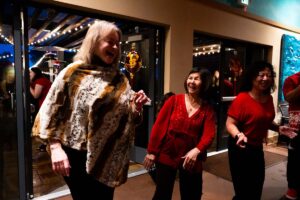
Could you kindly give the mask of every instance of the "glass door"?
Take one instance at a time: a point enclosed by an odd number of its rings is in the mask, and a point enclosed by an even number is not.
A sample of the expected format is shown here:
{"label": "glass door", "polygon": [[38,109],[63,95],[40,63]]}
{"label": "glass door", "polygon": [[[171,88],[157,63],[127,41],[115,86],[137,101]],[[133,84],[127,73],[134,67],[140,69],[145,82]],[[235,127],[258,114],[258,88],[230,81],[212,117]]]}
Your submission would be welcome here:
{"label": "glass door", "polygon": [[162,87],[159,87],[159,82],[154,81],[162,78],[161,67],[158,63],[161,63],[160,53],[161,47],[160,39],[162,32],[161,30],[149,27],[145,27],[135,26],[134,32],[126,33],[124,35],[124,40],[122,46],[122,55],[120,67],[121,69],[127,76],[130,81],[132,87],[135,91],[144,90],[146,94],[150,97],[152,101],[146,104],[143,109],[143,123],[137,127],[136,131],[135,144],[131,156],[131,160],[138,163],[142,163],[145,155],[149,137],[154,118],[155,100],[156,93],[162,94]]}
{"label": "glass door", "polygon": [[6,0],[0,2],[0,128],[1,132],[0,149],[0,200],[12,200],[19,199],[23,200],[31,198],[31,176],[28,172],[28,164],[30,161],[30,157],[27,150],[28,145],[27,140],[30,136],[26,125],[27,121],[26,96],[26,90],[24,86],[26,81],[24,78],[26,73],[24,69],[24,62],[25,58],[24,53],[24,29],[22,19],[23,14],[21,5],[19,1],[13,2]]}
{"label": "glass door", "polygon": [[8,11],[12,11],[12,7],[6,2],[1,1],[0,12],[1,23],[0,28],[0,77],[1,81],[0,92],[0,127],[1,131],[0,150],[0,198],[1,200],[12,199],[19,199],[18,154],[16,109],[16,73],[14,57],[13,23],[12,14]]}
{"label": "glass door", "polygon": [[262,60],[267,60],[269,46],[256,44],[248,42],[207,35],[199,33],[194,33],[193,62],[193,67],[205,68],[209,70],[213,76],[212,93],[212,102],[214,106],[217,118],[217,122],[216,126],[217,130],[215,139],[209,151],[219,151],[227,148],[227,144],[228,134],[225,125],[227,117],[227,111],[231,103],[239,92],[240,81],[242,72],[255,61]]}

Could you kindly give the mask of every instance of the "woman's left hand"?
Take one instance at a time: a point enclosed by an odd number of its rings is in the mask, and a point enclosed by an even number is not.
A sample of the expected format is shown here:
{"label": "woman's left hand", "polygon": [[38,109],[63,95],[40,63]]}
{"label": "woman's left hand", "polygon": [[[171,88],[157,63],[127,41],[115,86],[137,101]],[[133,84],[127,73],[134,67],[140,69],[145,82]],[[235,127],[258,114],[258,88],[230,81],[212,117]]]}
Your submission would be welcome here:
{"label": "woman's left hand", "polygon": [[185,156],[181,157],[184,159],[183,165],[183,168],[190,171],[193,169],[200,151],[196,146],[195,148],[194,148],[188,152]]}
{"label": "woman's left hand", "polygon": [[150,98],[147,97],[143,90],[139,90],[141,91],[136,92],[133,100],[135,106],[135,110],[138,112],[141,112],[142,108],[143,105],[148,102],[151,102]]}
{"label": "woman's left hand", "polygon": [[297,136],[297,132],[296,134],[297,129],[296,128],[292,128],[288,126],[279,126],[279,133],[288,137],[291,139],[292,139]]}

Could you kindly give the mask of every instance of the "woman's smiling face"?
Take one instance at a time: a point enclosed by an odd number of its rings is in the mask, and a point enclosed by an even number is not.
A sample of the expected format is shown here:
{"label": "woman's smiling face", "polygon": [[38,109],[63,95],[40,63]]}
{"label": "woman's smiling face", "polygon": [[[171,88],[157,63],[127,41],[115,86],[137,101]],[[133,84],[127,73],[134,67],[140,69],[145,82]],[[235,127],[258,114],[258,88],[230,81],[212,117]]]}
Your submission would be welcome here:
{"label": "woman's smiling face", "polygon": [[98,42],[98,45],[95,50],[95,55],[99,57],[104,63],[109,64],[113,64],[113,63],[117,58],[119,56],[120,40],[119,34],[115,31],[112,31],[109,33]]}
{"label": "woman's smiling face", "polygon": [[269,68],[265,68],[264,70],[259,72],[257,76],[253,81],[253,88],[259,91],[263,92],[269,89],[270,88],[274,77],[273,78],[272,73],[270,69]]}
{"label": "woman's smiling face", "polygon": [[200,76],[200,75],[197,71],[196,73],[192,73],[188,76],[186,84],[188,93],[191,94],[198,94],[200,91],[201,81],[202,83]]}

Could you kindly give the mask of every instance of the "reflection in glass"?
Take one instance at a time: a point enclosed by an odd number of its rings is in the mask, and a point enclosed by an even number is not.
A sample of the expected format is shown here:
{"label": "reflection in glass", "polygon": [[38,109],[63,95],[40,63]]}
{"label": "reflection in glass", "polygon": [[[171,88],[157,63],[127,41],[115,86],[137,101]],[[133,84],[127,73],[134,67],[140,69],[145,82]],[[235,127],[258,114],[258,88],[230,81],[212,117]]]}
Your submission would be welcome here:
{"label": "reflection in glass", "polygon": [[0,99],[0,128],[1,132],[0,147],[0,200],[14,200],[19,198],[19,187],[18,164],[17,139],[16,118],[15,86],[15,78],[14,51],[12,21],[11,5],[6,1],[2,1],[0,8],[0,17],[1,21],[0,32]]}

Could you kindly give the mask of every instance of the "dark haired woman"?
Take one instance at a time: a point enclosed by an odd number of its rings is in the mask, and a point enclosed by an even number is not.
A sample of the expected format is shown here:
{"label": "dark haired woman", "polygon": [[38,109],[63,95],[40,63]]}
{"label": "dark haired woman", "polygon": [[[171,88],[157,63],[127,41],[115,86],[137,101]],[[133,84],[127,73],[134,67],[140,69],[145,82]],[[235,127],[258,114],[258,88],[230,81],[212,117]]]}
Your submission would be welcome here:
{"label": "dark haired woman", "polygon": [[39,68],[35,67],[34,67],[30,69],[30,92],[33,97],[34,98],[38,100],[38,104],[39,108],[40,108],[51,86],[51,84],[50,80],[43,75],[41,70]]}
{"label": "dark haired woman", "polygon": [[283,126],[279,126],[273,122],[275,115],[273,100],[270,92],[274,91],[275,85],[274,81],[275,73],[271,64],[263,61],[255,63],[249,68],[245,72],[242,77],[240,92],[236,98],[232,103],[228,111],[228,117],[226,123],[226,127],[228,132],[231,136],[228,141],[228,151],[231,175],[235,192],[234,200],[260,200],[261,198],[265,174],[265,165],[263,149],[263,143],[267,136],[268,130],[269,129],[277,131],[290,137],[295,137],[295,132],[290,128]]}
{"label": "dark haired woman", "polygon": [[[32,114],[32,121],[34,121],[34,119],[38,111],[47,95],[49,90],[51,86],[51,84],[50,80],[43,75],[41,69],[40,69],[36,67],[32,67],[29,72],[30,78],[30,92],[32,96],[33,99],[35,99],[36,103],[32,103],[35,105],[35,108]],[[41,144],[37,149],[38,151],[45,152],[46,150],[46,146],[45,144]]]}
{"label": "dark haired woman", "polygon": [[152,129],[147,151],[148,151],[144,161],[144,165],[146,169],[150,169],[155,161],[157,170],[156,175],[156,189],[153,200],[171,200],[177,170],[179,170],[180,188],[181,200],[197,200],[201,199],[202,191],[202,162],[206,155],[206,151],[212,142],[215,134],[215,118],[213,109],[204,98],[206,95],[211,83],[211,78],[210,73],[206,70],[201,70],[193,69],[188,75],[184,83],[186,94],[173,95],[166,101],[159,113]]}

